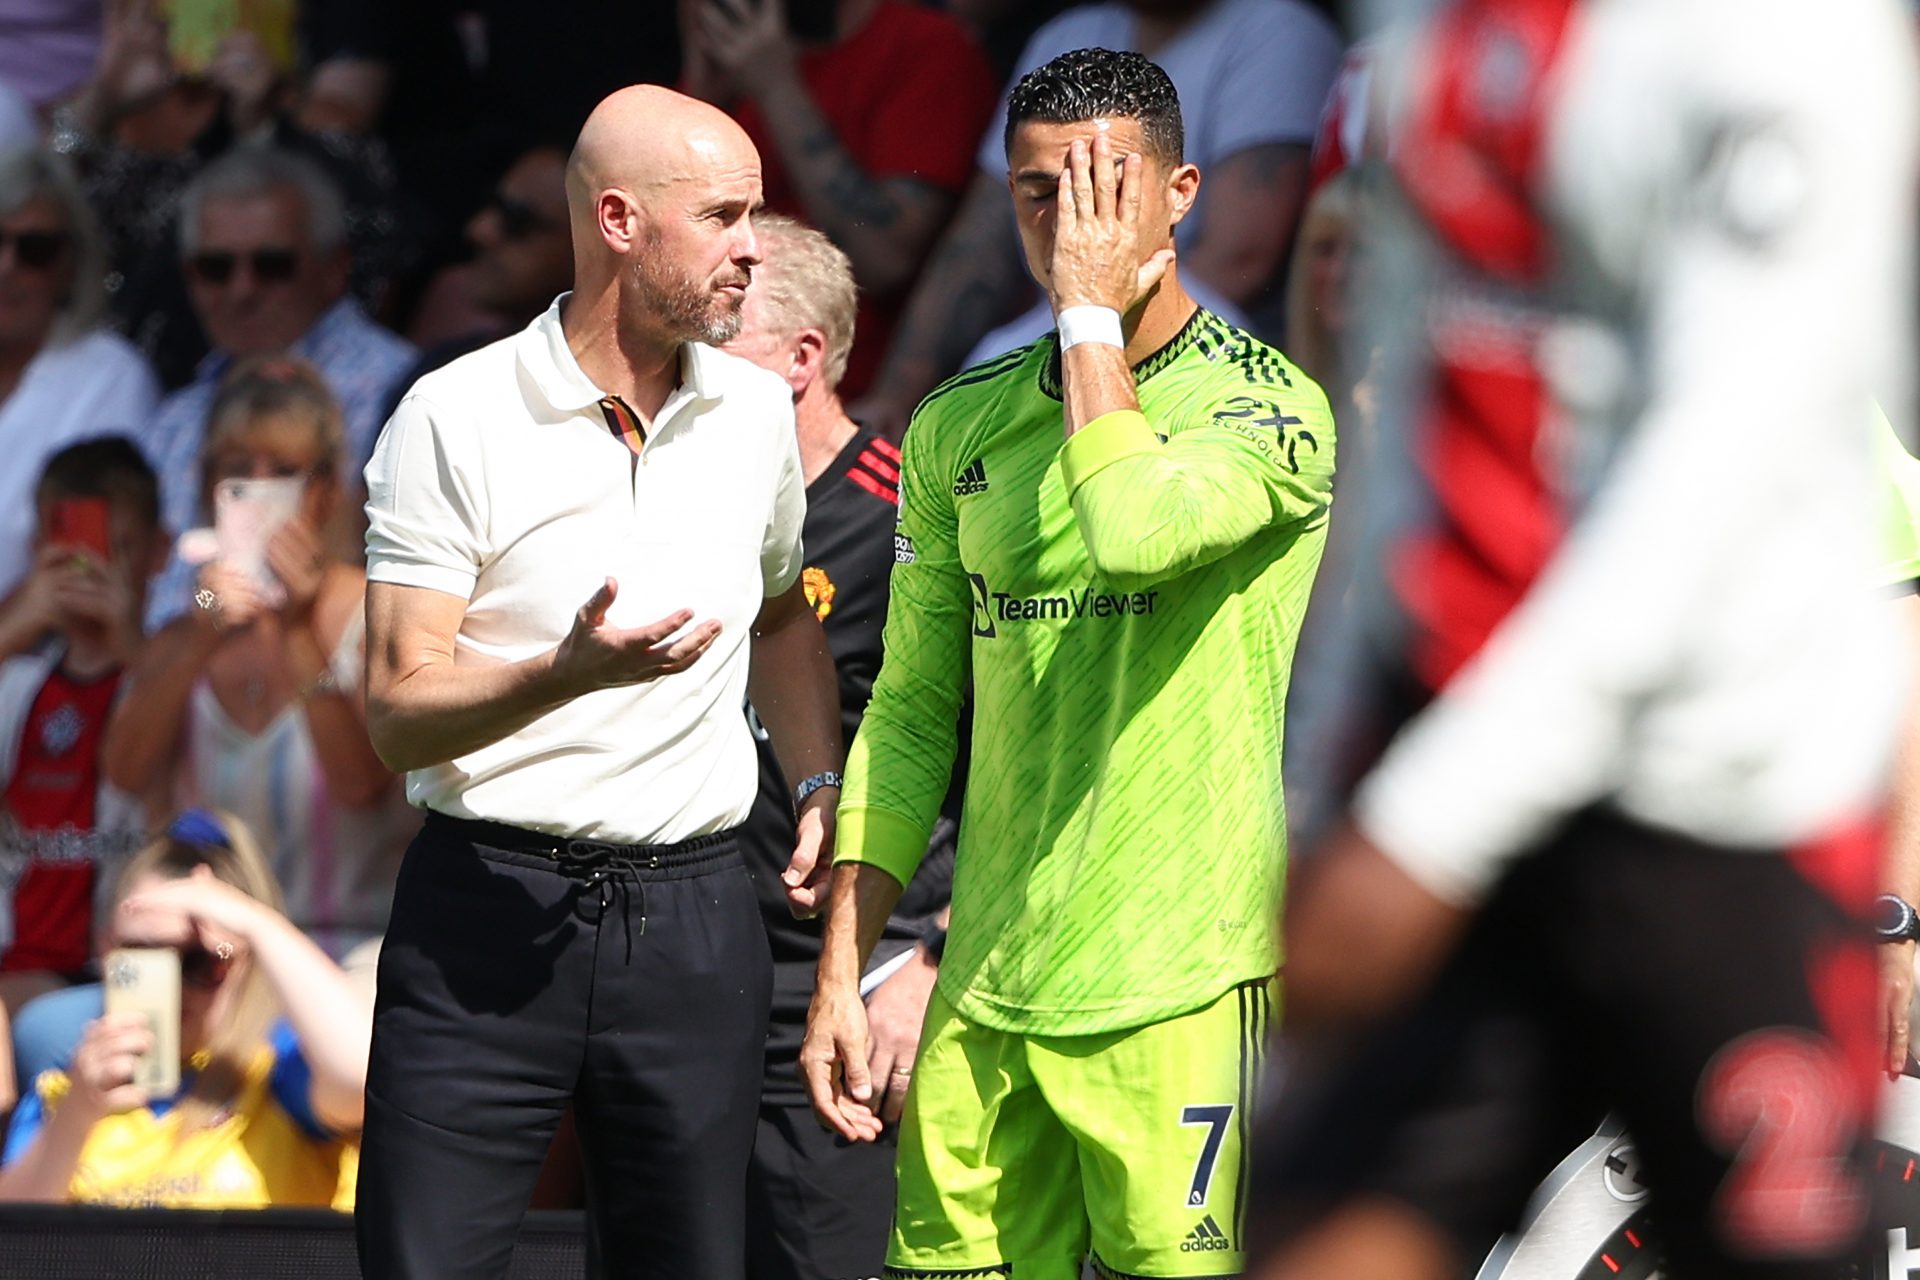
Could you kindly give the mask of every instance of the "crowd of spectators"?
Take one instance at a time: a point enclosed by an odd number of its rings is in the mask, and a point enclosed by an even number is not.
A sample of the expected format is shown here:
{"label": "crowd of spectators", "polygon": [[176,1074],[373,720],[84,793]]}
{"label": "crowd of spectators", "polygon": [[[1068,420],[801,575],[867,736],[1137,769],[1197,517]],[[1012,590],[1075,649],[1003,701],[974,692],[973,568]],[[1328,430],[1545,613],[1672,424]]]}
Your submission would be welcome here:
{"label": "crowd of spectators", "polygon": [[[0,1118],[18,1106],[0,1170],[0,1198],[210,1204],[330,1203],[350,1179],[375,954],[401,853],[418,822],[366,738],[362,669],[361,471],[392,408],[416,377],[533,321],[568,286],[572,265],[563,171],[573,137],[594,102],[626,82],[673,84],[734,114],[760,148],[768,207],[824,231],[852,265],[859,315],[838,392],[866,434],[897,442],[917,399],[964,364],[1037,337],[1051,322],[1028,282],[1006,199],[1000,97],[1011,75],[1082,45],[1137,49],[1164,65],[1182,94],[1189,157],[1206,173],[1198,207],[1180,229],[1183,281],[1208,307],[1286,347],[1343,402],[1365,372],[1339,365],[1351,195],[1336,178],[1309,203],[1312,146],[1344,49],[1330,4],[1304,0],[946,0],[678,0],[677,6],[593,0],[337,0],[236,9],[289,22],[209,30],[195,7],[144,0],[34,0],[0,19],[0,499],[0,1031]],[[184,949],[182,1055],[193,1075],[175,1107],[96,1086],[103,1057],[130,1051],[146,1032],[100,1016],[99,956],[130,939]],[[221,1158],[204,1140],[212,1114],[237,1110],[273,1141],[273,1160],[227,1194],[170,1194]],[[289,483],[295,493],[242,564],[222,508],[260,515]],[[172,1160],[95,1168],[109,1117],[118,1142],[160,1142]]]}

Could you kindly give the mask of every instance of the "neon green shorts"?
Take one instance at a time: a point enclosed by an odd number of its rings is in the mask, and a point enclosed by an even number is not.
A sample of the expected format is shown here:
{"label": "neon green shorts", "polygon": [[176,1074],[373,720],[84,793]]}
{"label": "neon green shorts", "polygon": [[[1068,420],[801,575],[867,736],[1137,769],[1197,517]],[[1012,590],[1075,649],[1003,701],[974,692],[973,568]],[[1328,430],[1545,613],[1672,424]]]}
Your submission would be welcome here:
{"label": "neon green shorts", "polygon": [[1273,982],[1264,979],[1236,987],[1203,1009],[1160,1023],[1109,1034],[1065,1037],[1022,1036],[982,1027],[960,1017],[937,990],[932,997],[900,1133],[896,1217],[885,1274],[890,1278],[1014,1275],[1021,1280],[1079,1280],[1083,1258],[1106,1277],[1230,1277],[1241,1271],[1247,1130],[1273,1007]]}

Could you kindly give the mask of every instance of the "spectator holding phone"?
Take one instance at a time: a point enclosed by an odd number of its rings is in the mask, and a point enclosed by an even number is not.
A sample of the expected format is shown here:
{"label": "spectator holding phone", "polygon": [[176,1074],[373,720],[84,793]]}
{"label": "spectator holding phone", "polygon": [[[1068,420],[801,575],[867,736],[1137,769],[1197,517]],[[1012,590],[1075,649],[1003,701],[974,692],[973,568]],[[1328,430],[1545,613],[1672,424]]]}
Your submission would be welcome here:
{"label": "spectator holding phone", "polygon": [[742,124],[763,158],[766,207],[803,218],[826,233],[849,256],[861,293],[855,345],[842,389],[849,396],[863,392],[886,349],[901,305],[973,172],[973,151],[993,112],[996,80],[990,64],[955,18],[902,0],[680,0],[684,89],[727,109]]}
{"label": "spectator holding phone", "polygon": [[[124,671],[140,650],[141,612],[147,579],[164,561],[167,547],[157,520],[157,491],[153,470],[128,438],[108,437],[68,446],[48,461],[35,492],[35,567],[25,586],[0,611],[0,1026],[34,997],[84,977],[92,962],[95,889],[146,836],[145,814],[138,800],[105,782],[98,751],[109,713],[122,692]],[[15,1083],[8,1044],[0,1044],[0,1113],[12,1105]]]}
{"label": "spectator holding phone", "polygon": [[[346,243],[347,217],[339,188],[315,162],[285,150],[245,145],[203,169],[180,198],[179,245],[193,307],[214,348],[189,383],[167,396],[151,420],[145,438],[161,473],[164,515],[176,530],[192,527],[209,513],[201,505],[200,469],[211,402],[236,360],[291,353],[316,367],[337,404],[343,425],[332,474],[358,476],[382,424],[391,389],[415,358],[412,346],[372,321],[346,293],[352,258]],[[193,570],[177,559],[155,590],[148,626],[155,629],[190,607],[195,586]]]}
{"label": "spectator holding phone", "polygon": [[289,357],[270,357],[237,365],[222,385],[210,411],[201,466],[202,501],[215,511],[219,555],[201,569],[192,608],[157,634],[132,674],[138,695],[124,702],[109,726],[105,757],[109,778],[131,791],[163,783],[186,803],[217,805],[238,815],[265,838],[293,920],[338,960],[383,932],[399,858],[413,825],[393,776],[378,760],[368,738],[360,694],[365,572],[328,556],[321,536],[339,503],[340,409],[315,368]]}
{"label": "spectator holding phone", "polygon": [[178,955],[178,1040],[182,1086],[172,1097],[152,1098],[132,1080],[158,1039],[142,1013],[108,1014],[89,1023],[68,1070],[45,1073],[13,1118],[0,1159],[0,1200],[216,1208],[333,1204],[341,1190],[345,1138],[360,1126],[371,1009],[361,990],[280,912],[278,886],[247,828],[229,815],[190,809],[174,821],[163,838],[135,855],[119,879],[107,946],[165,949]]}
{"label": "spectator holding phone", "polygon": [[109,430],[138,428],[148,420],[158,399],[158,386],[145,361],[127,341],[97,325],[105,298],[102,282],[104,255],[100,230],[66,161],[42,149],[0,151],[0,460],[0,596],[13,591],[30,570],[36,514],[33,492],[46,459],[73,441]]}

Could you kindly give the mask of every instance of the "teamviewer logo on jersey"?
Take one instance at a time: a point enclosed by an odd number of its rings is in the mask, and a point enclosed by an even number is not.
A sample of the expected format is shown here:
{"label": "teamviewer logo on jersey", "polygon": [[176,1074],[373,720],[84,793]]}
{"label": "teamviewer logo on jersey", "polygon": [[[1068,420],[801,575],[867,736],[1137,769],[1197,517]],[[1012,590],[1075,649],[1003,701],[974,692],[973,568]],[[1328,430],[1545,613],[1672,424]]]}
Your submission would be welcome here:
{"label": "teamviewer logo on jersey", "polygon": [[1226,1251],[1231,1249],[1231,1244],[1210,1213],[1186,1236],[1180,1247],[1182,1252]]}
{"label": "teamviewer logo on jersey", "polygon": [[957,496],[963,496],[984,493],[989,486],[982,459],[976,458],[958,477],[953,487],[953,493]]}

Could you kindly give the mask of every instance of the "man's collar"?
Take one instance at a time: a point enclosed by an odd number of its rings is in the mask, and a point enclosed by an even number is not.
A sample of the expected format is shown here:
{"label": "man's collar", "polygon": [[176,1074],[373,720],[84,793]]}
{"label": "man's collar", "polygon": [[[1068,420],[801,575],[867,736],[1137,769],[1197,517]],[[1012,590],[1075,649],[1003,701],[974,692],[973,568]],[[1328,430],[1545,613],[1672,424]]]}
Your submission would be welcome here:
{"label": "man's collar", "polygon": [[724,381],[724,365],[728,357],[705,343],[688,342],[682,345],[681,376],[683,384],[695,398],[702,400],[719,399]]}
{"label": "man's collar", "polygon": [[[520,363],[544,400],[554,409],[563,413],[579,412],[596,405],[607,395],[583,372],[568,344],[560,316],[569,294],[563,294],[518,337],[516,353]],[[681,386],[697,400],[717,400],[724,384],[723,363],[727,357],[704,344],[689,342],[681,346],[680,367]],[[676,396],[670,393],[667,404],[671,404]]]}
{"label": "man's collar", "polygon": [[562,307],[570,294],[562,293],[546,311],[532,322],[516,339],[516,356],[522,368],[547,404],[561,413],[573,413],[595,405],[604,395],[581,370],[567,343],[560,317]]}

